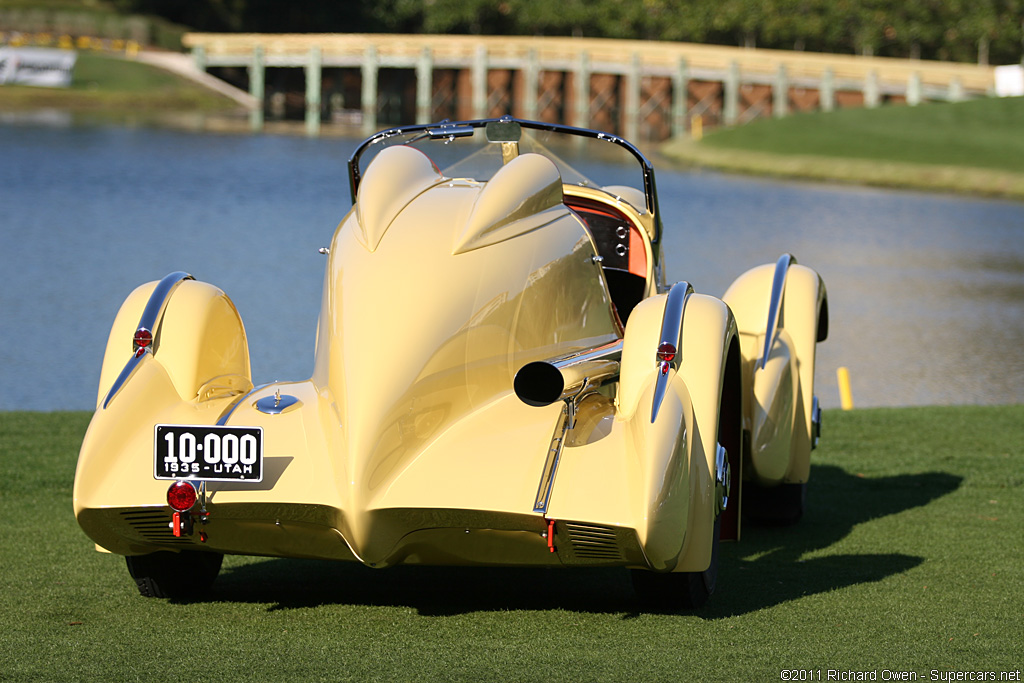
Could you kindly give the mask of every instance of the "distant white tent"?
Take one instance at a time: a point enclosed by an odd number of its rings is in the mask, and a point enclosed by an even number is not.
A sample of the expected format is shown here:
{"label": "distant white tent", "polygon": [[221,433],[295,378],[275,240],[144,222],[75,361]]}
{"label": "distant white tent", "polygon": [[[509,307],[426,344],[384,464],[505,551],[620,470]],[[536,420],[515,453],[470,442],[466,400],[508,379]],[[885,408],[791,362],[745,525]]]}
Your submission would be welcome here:
{"label": "distant white tent", "polygon": [[72,73],[78,54],[70,50],[47,48],[28,48],[24,47],[12,48],[0,48],[0,84],[13,84],[55,87],[69,87],[72,79]]}
{"label": "distant white tent", "polygon": [[1024,68],[1020,65],[995,66],[995,86],[996,94],[1001,97],[1024,96]]}

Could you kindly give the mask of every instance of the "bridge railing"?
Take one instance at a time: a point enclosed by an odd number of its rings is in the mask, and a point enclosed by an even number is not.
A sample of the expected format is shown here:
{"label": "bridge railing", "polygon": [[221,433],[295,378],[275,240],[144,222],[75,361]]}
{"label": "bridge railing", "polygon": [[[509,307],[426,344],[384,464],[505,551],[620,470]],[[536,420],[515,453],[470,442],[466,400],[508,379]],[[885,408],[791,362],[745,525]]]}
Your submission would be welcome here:
{"label": "bridge railing", "polygon": [[[798,108],[832,109],[844,92],[859,94],[842,102],[875,106],[890,98],[914,104],[931,99],[957,100],[992,93],[994,86],[994,68],[969,64],[663,42],[554,37],[462,36],[371,34],[228,34],[188,33],[182,39],[201,67],[248,67],[252,93],[262,100],[266,67],[303,67],[306,71],[307,127],[314,134],[320,125],[322,68],[358,68],[361,80],[360,109],[365,129],[377,128],[378,77],[381,69],[410,69],[416,73],[416,119],[423,122],[433,118],[430,102],[439,99],[434,71],[443,70],[464,72],[459,118],[493,115],[491,103],[504,100],[526,117],[561,117],[564,123],[587,125],[604,116],[628,137],[636,137],[643,124],[661,116],[663,135],[683,133],[696,115],[710,118],[706,123],[732,125],[764,114],[780,116]],[[546,88],[564,103],[558,113],[537,108]],[[616,113],[605,116],[595,111],[595,101],[611,103]],[[555,84],[539,82],[541,73],[566,75]],[[513,74],[504,82],[488,77],[496,70]],[[615,82],[595,78],[598,74],[619,77]]]}

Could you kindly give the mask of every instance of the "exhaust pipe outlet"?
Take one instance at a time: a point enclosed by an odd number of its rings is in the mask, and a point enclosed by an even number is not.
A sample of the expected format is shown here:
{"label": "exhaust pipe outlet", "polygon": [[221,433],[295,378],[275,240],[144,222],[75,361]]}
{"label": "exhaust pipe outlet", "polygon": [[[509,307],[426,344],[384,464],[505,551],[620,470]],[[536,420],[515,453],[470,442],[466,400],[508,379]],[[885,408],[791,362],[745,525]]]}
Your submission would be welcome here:
{"label": "exhaust pipe outlet", "polygon": [[562,357],[529,363],[523,366],[515,375],[513,388],[518,398],[528,405],[541,407],[576,396],[588,386],[595,387],[617,379],[619,375],[622,349],[622,340]]}

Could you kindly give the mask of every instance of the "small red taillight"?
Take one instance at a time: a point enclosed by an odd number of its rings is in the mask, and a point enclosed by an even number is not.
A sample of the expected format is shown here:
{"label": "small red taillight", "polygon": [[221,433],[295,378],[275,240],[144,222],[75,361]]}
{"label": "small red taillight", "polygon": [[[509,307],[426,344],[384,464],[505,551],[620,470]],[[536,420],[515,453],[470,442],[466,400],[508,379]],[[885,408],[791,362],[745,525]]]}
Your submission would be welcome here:
{"label": "small red taillight", "polygon": [[136,350],[149,347],[152,343],[153,339],[152,332],[144,327],[140,327],[135,333],[133,340],[134,345]]}
{"label": "small red taillight", "polygon": [[668,342],[664,342],[659,345],[657,352],[657,359],[661,362],[670,362],[675,358],[677,350],[675,346]]}
{"label": "small red taillight", "polygon": [[185,481],[177,481],[168,489],[167,496],[167,502],[172,509],[178,512],[185,512],[191,509],[195,504],[198,498],[197,490],[191,482]]}

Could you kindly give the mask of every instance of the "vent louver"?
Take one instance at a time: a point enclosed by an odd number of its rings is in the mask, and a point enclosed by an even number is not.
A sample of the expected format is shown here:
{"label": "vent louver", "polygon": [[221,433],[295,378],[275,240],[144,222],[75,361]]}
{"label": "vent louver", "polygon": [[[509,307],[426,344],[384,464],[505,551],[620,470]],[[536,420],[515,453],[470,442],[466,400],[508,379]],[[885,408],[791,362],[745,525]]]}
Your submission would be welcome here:
{"label": "vent louver", "polygon": [[161,510],[151,511],[130,511],[121,513],[122,518],[142,540],[153,543],[179,545],[190,544],[190,540],[184,537],[180,538],[175,537],[170,527],[171,517],[167,511]]}
{"label": "vent louver", "polygon": [[597,525],[574,523],[565,523],[573,555],[580,560],[591,560],[616,562],[624,559],[621,549],[617,540],[617,533],[614,528]]}

